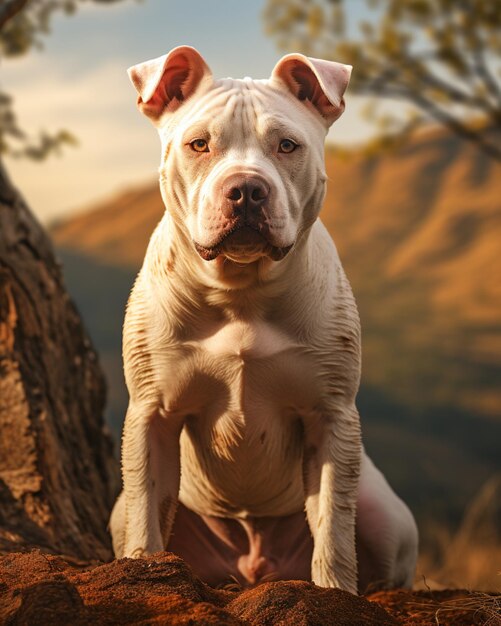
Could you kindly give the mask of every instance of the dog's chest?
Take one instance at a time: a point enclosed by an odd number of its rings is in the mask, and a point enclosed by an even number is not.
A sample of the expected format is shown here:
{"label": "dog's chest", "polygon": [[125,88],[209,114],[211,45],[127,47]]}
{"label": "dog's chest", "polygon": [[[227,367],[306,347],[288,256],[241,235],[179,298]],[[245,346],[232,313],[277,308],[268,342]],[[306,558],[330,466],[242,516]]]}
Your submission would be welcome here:
{"label": "dog's chest", "polygon": [[223,324],[211,334],[199,340],[198,345],[200,350],[216,358],[230,358],[234,356],[240,357],[243,362],[249,362],[253,359],[260,359],[273,356],[298,347],[299,346],[280,329],[260,320],[258,321],[235,321]]}
{"label": "dog's chest", "polygon": [[249,513],[255,515],[286,513],[302,509],[303,493],[301,470],[302,448],[302,427],[300,418],[317,404],[320,389],[315,380],[308,350],[283,330],[263,321],[237,321],[222,325],[209,334],[184,346],[189,349],[189,364],[183,377],[190,390],[189,394],[183,393],[190,405],[181,437],[181,453],[182,465],[180,498],[189,507],[216,515]]}
{"label": "dog's chest", "polygon": [[[160,364],[160,374],[166,383],[164,387],[164,403],[176,407],[176,413],[185,411],[215,418],[226,411],[236,411],[243,414],[249,427],[258,421],[264,407],[278,411],[294,406],[306,406],[315,400],[315,385],[312,375],[312,361],[311,350],[285,330],[271,323],[260,320],[250,321],[235,321],[216,324],[206,332],[199,332],[197,337],[185,339],[174,349],[169,350],[169,360]],[[176,382],[175,386],[170,383],[174,375]]]}

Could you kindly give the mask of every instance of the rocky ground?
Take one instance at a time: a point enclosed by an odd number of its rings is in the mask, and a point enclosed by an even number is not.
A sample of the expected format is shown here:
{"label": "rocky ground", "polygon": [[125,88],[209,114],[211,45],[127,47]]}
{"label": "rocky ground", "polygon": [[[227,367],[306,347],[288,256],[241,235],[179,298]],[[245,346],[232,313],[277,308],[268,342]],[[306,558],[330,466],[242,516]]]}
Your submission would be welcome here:
{"label": "rocky ground", "polygon": [[303,581],[267,582],[250,589],[212,589],[194,576],[189,568],[181,559],[170,553],[159,553],[143,560],[122,560],[91,565],[34,550],[26,553],[11,553],[0,558],[0,623],[8,625],[64,625],[158,624],[179,625],[326,626],[387,625],[402,624],[468,626],[476,624],[500,625],[501,597],[456,590],[419,592],[401,591],[376,592],[366,597],[357,597],[341,590],[321,588]]}

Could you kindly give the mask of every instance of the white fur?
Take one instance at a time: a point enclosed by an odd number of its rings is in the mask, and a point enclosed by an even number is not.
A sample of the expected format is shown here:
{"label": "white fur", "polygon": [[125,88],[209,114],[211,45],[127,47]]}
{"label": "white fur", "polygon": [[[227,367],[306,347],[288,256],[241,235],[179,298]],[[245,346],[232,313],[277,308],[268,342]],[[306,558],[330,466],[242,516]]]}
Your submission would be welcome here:
{"label": "white fur", "polygon": [[[124,366],[130,401],[124,428],[122,455],[124,490],[110,520],[116,556],[139,557],[164,548],[168,542],[178,499],[191,510],[201,514],[244,519],[248,516],[283,516],[305,509],[314,541],[312,578],[318,585],[340,587],[356,593],[355,520],[361,461],[362,465],[361,493],[378,493],[377,507],[366,506],[377,518],[378,536],[391,526],[391,533],[373,547],[389,584],[412,584],[417,538],[412,517],[363,452],[355,400],[360,378],[360,328],[356,305],[333,242],[317,217],[326,191],[322,144],[329,124],[344,109],[343,94],[350,68],[291,55],[278,64],[270,81],[234,80],[213,81],[197,52],[182,47],[181,62],[195,77],[185,101],[142,101],[141,88],[151,97],[162,74],[151,61],[130,71],[140,95],[139,103],[158,127],[162,143],[161,188],[167,211],[150,240],[146,257],[129,300],[124,329]],[[234,172],[242,171],[267,178],[272,188],[268,218],[273,245],[294,247],[284,259],[275,262],[253,250],[205,261],[197,255],[192,241],[208,247],[215,242],[226,222],[218,204],[218,185]],[[316,89],[310,100],[298,100],[290,74],[291,63],[314,68],[307,78]],[[212,148],[209,155],[193,154],[188,142],[208,131]],[[292,137],[301,147],[298,154],[276,155],[279,139]],[[372,520],[364,530],[371,537]],[[161,59],[178,58],[176,51]]]}

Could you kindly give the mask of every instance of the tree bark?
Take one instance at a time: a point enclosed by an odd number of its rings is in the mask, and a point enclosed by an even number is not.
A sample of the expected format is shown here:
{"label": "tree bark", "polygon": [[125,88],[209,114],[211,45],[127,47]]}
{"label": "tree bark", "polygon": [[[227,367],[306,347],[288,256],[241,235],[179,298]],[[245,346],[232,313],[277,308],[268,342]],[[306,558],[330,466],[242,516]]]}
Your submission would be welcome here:
{"label": "tree bark", "polygon": [[111,558],[110,540],[106,528],[109,512],[119,484],[118,465],[113,456],[111,439],[104,425],[105,384],[96,353],[83,327],[78,313],[65,289],[60,268],[55,258],[49,239],[9,180],[0,162],[0,553],[34,547],[84,560]]}

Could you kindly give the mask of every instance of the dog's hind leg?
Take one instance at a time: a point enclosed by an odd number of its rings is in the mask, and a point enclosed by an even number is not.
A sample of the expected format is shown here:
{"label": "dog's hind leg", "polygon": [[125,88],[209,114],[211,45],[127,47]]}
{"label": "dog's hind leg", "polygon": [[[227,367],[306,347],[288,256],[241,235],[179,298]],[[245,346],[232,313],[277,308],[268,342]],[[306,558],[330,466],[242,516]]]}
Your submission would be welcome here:
{"label": "dog's hind leg", "polygon": [[414,518],[406,505],[393,491],[382,474],[364,452],[362,459],[357,508],[356,536],[359,578],[358,586],[361,593],[369,589],[400,587],[411,587],[414,579],[418,546],[418,534]]}

